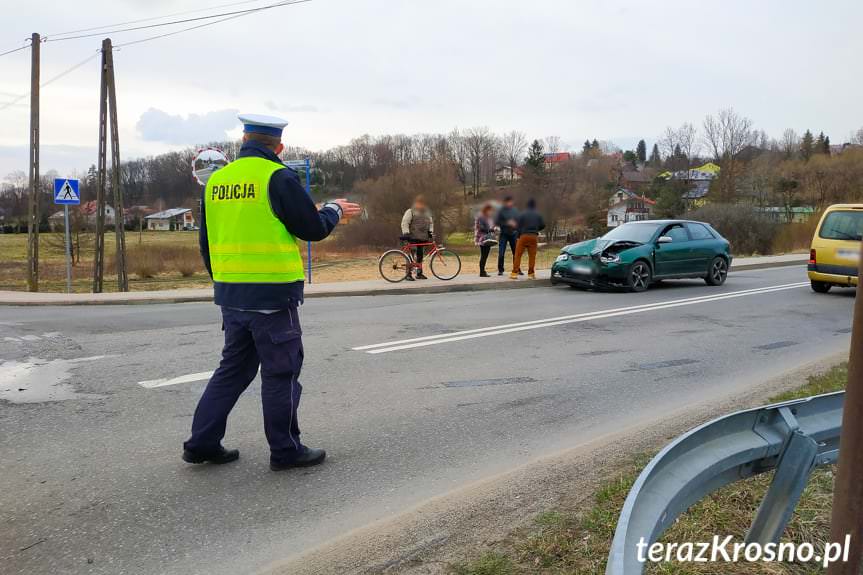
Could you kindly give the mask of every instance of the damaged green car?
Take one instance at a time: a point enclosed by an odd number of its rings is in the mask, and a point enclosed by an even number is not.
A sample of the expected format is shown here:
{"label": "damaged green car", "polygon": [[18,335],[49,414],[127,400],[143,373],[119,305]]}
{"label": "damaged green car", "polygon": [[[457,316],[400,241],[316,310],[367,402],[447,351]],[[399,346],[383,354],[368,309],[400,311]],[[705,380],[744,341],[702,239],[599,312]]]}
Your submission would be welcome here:
{"label": "damaged green car", "polygon": [[666,279],[703,278],[708,285],[717,286],[725,284],[732,259],[729,242],[707,223],[681,220],[648,220],[623,224],[600,238],[569,245],[563,249],[552,267],[551,284],[566,284],[576,287],[623,287],[635,292],[645,291],[653,282]]}

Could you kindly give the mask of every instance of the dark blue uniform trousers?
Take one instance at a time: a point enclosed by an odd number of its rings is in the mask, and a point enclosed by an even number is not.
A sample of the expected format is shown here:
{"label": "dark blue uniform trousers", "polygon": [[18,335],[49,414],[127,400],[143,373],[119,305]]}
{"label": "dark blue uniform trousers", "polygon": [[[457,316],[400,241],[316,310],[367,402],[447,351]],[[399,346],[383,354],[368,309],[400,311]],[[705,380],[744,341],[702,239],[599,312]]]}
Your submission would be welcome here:
{"label": "dark blue uniform trousers", "polygon": [[260,365],[262,385],[261,390],[265,432],[270,447],[273,460],[289,461],[302,452],[297,415],[302,389],[298,379],[303,361],[302,333],[299,321],[298,311],[296,307],[268,314],[222,308],[225,343],[220,364],[208,384],[195,411],[191,437],[184,445],[185,449],[204,453],[218,449],[225,434],[228,416],[239,398],[255,377]]}

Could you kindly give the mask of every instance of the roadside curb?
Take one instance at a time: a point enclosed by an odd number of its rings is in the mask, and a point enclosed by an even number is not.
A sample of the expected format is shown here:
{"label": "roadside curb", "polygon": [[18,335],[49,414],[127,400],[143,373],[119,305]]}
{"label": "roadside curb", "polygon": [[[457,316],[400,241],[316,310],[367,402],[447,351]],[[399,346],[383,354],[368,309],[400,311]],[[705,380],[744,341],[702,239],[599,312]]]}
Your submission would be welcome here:
{"label": "roadside curb", "polygon": [[[213,301],[212,291],[208,289],[200,289],[190,293],[161,293],[157,295],[151,295],[146,292],[132,292],[128,294],[73,294],[69,296],[65,294],[30,294],[26,292],[9,292],[0,295],[0,306],[32,307],[39,306],[127,305],[143,305],[193,303],[208,303]],[[517,281],[494,280],[487,283],[436,283],[425,286],[408,288],[388,287],[365,289],[336,289],[320,292],[309,290],[305,295],[306,299],[387,295],[425,295],[447,293],[538,288],[543,287],[551,287],[548,281],[548,270],[543,270],[539,279],[535,280],[521,279]],[[743,271],[804,265],[808,261],[804,255],[798,260],[791,260],[731,265],[731,273]]]}

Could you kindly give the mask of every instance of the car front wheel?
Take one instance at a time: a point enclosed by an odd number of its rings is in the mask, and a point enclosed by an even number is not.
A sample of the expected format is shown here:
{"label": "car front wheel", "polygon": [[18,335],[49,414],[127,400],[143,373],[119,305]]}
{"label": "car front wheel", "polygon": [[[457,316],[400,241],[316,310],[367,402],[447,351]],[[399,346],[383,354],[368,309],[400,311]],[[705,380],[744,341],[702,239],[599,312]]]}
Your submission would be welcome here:
{"label": "car front wheel", "polygon": [[708,275],[704,278],[707,284],[713,286],[720,286],[724,284],[727,278],[728,272],[728,264],[724,257],[718,256],[712,260],[708,271]]}
{"label": "car front wheel", "polygon": [[828,283],[819,281],[814,281],[814,279],[811,283],[812,290],[817,293],[824,294],[829,292],[832,286]]}
{"label": "car front wheel", "polygon": [[627,279],[627,285],[632,292],[642,292],[648,289],[651,282],[651,270],[648,264],[643,261],[636,261],[631,267]]}

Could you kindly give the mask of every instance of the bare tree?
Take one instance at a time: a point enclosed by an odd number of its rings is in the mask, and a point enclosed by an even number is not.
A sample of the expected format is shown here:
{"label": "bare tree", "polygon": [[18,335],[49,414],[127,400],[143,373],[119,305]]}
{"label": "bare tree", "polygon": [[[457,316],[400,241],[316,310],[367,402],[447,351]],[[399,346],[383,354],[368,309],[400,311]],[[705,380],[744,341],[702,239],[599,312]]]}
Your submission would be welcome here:
{"label": "bare tree", "polygon": [[716,161],[732,160],[736,158],[742,150],[753,143],[756,135],[752,127],[752,120],[737,114],[731,107],[719,111],[716,116],[708,115],[703,122],[704,134],[704,141]]}
{"label": "bare tree", "polygon": [[482,174],[484,162],[493,152],[495,145],[495,138],[487,127],[476,127],[466,131],[463,139],[471,174],[471,182],[472,192],[475,197],[479,195],[480,188],[482,183]]}
{"label": "bare tree", "polygon": [[799,150],[800,146],[800,139],[795,130],[788,128],[783,133],[780,145],[782,151],[787,159],[793,158]]}
{"label": "bare tree", "polygon": [[670,126],[668,126],[660,137],[659,137],[657,142],[666,159],[674,157],[675,149],[679,144],[677,131]]}
{"label": "bare tree", "polygon": [[467,178],[469,167],[468,151],[466,143],[466,137],[462,135],[458,128],[455,128],[450,134],[447,139],[449,152],[451,155],[451,160],[455,168],[458,181],[462,184],[463,188],[464,196],[467,197]]}
{"label": "bare tree", "polygon": [[514,130],[503,135],[501,139],[501,150],[510,168],[510,181],[514,180],[514,174],[519,162],[524,156],[527,150],[528,142],[524,133]]}
{"label": "bare tree", "polygon": [[708,115],[703,122],[705,143],[715,159],[723,168],[718,181],[718,199],[722,201],[733,202],[737,195],[737,184],[738,172],[737,159],[740,153],[754,142],[755,136],[750,119],[737,114],[731,107],[719,111],[716,116]]}
{"label": "bare tree", "polygon": [[860,128],[852,135],[851,139],[851,143],[854,144],[863,146],[863,128]]}
{"label": "bare tree", "polygon": [[560,136],[549,136],[545,138],[545,143],[547,152],[551,154],[556,154],[562,151],[562,142]]}
{"label": "bare tree", "polygon": [[695,157],[700,153],[700,143],[698,138],[697,129],[693,124],[687,122],[682,124],[677,131],[677,137],[680,148],[686,158],[687,163],[686,168],[688,169],[692,164]]}

